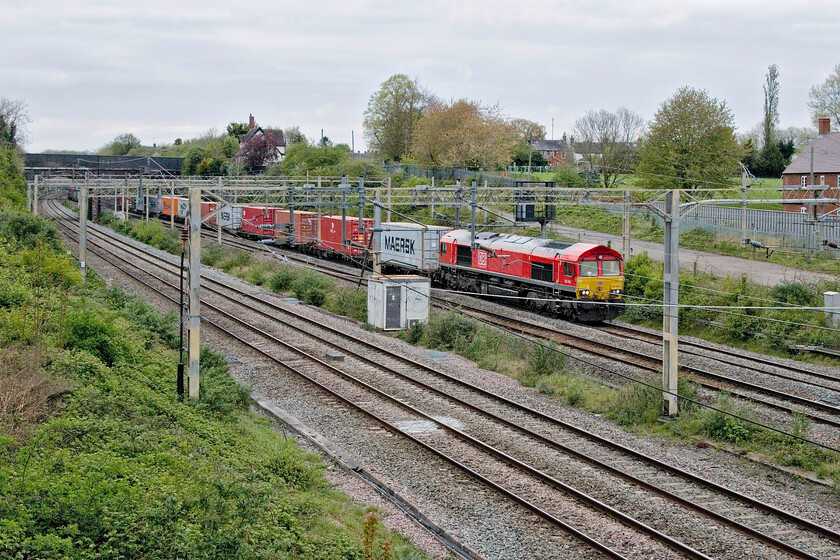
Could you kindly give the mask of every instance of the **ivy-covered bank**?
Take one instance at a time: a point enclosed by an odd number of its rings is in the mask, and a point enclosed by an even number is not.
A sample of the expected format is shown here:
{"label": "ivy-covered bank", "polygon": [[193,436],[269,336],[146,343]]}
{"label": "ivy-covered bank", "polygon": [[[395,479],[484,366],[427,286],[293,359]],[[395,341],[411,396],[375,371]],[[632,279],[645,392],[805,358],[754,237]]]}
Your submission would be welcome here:
{"label": "ivy-covered bank", "polygon": [[405,541],[365,516],[365,510],[329,488],[319,461],[270,428],[269,422],[249,412],[249,394],[229,377],[223,357],[207,349],[202,350],[202,396],[197,402],[178,402],[174,389],[176,353],[175,316],[163,316],[136,297],[106,286],[93,275],[84,283],[52,225],[19,209],[16,201],[0,201],[0,558],[17,559],[217,558],[222,559],[294,558],[307,559],[424,558]]}

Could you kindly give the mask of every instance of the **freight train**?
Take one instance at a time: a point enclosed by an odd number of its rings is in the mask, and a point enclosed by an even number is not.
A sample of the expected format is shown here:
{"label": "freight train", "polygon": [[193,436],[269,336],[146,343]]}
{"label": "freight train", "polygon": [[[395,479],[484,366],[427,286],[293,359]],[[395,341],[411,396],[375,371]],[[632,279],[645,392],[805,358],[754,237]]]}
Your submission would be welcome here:
{"label": "freight train", "polygon": [[[533,238],[522,235],[481,232],[473,237],[471,231],[405,222],[383,222],[375,233],[373,219],[354,216],[326,215],[259,205],[227,204],[218,209],[218,203],[202,201],[202,217],[218,210],[207,222],[247,237],[294,245],[303,252],[323,257],[339,256],[356,261],[367,259],[372,248],[373,235],[379,236],[380,262],[385,270],[414,272],[430,276],[435,283],[449,289],[504,298],[536,310],[583,322],[597,322],[616,318],[622,310],[623,262],[618,252],[604,245]],[[188,214],[189,200],[181,197],[148,197],[149,212],[183,219]],[[130,205],[133,210],[144,213],[147,202],[138,196]]]}

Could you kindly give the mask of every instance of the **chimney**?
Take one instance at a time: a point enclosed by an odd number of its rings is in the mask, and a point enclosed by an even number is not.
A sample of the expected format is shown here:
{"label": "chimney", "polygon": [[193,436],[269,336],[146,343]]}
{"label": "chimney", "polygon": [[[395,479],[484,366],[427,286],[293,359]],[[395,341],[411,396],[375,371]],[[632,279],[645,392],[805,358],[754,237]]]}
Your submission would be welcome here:
{"label": "chimney", "polygon": [[819,135],[823,135],[829,133],[830,133],[830,118],[824,115],[818,119],[818,127]]}
{"label": "chimney", "polygon": [[562,137],[562,141],[565,142],[567,141],[567,136],[565,132],[564,132]]}
{"label": "chimney", "polygon": [[249,130],[254,128],[255,126],[255,120],[253,115],[251,114],[249,114]]}

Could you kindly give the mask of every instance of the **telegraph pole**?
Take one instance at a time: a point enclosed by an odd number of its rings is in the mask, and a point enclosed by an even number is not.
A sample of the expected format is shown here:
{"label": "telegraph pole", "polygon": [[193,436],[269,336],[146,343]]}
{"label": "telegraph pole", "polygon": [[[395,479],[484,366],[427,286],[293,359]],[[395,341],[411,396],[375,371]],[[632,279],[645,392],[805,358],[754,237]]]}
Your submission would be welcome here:
{"label": "telegraph pole", "polygon": [[373,232],[373,270],[375,274],[382,274],[381,263],[381,235],[380,231],[382,226],[382,221],[381,198],[380,189],[375,189],[373,212],[374,227]]}
{"label": "telegraph pole", "polygon": [[622,235],[622,257],[625,262],[630,258],[631,226],[630,211],[631,194],[629,190],[625,190],[624,193],[623,214]]}
{"label": "telegraph pole", "polygon": [[677,383],[678,360],[678,297],[679,275],[679,208],[680,190],[674,190],[667,193],[665,197],[665,218],[663,296],[663,414],[668,417],[674,417],[678,415]]}
{"label": "telegraph pole", "polygon": [[80,225],[79,248],[79,253],[80,269],[82,273],[83,279],[86,279],[86,252],[87,230],[88,206],[88,189],[89,173],[85,171],[85,179],[79,195],[79,215]]}
{"label": "telegraph pole", "polygon": [[39,180],[40,176],[36,174],[34,181],[34,186],[33,201],[32,199],[33,204],[32,206],[33,210],[33,214],[37,216],[38,212],[38,207],[39,185]]}
{"label": "telegraph pole", "polygon": [[742,245],[746,247],[746,241],[747,237],[746,235],[747,213],[747,169],[742,164],[742,176],[741,180],[742,198],[741,226],[742,238]]}
{"label": "telegraph pole", "polygon": [[188,326],[188,394],[191,399],[199,399],[200,315],[200,280],[201,268],[200,255],[201,241],[200,237],[201,229],[201,187],[189,187],[190,210],[189,219],[189,303]]}

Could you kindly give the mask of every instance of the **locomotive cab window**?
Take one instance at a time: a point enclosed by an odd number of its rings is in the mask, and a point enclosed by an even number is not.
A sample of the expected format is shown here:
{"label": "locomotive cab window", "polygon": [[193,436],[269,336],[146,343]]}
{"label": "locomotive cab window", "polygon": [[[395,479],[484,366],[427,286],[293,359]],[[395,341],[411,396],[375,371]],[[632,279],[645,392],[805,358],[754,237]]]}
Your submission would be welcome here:
{"label": "locomotive cab window", "polygon": [[574,264],[568,262],[564,262],[563,265],[563,275],[567,277],[572,277],[575,275]]}
{"label": "locomotive cab window", "polygon": [[621,276],[621,264],[619,260],[615,259],[607,260],[606,259],[602,261],[602,276]]}
{"label": "locomotive cab window", "polygon": [[441,243],[440,246],[440,252],[442,255],[446,255],[447,253],[446,246],[447,248],[446,244]]}
{"label": "locomotive cab window", "polygon": [[535,280],[549,282],[553,282],[553,274],[554,270],[553,263],[546,263],[532,262],[531,267],[531,278]]}
{"label": "locomotive cab window", "polygon": [[587,260],[579,262],[580,271],[580,275],[584,277],[598,277],[598,262],[593,260]]}

